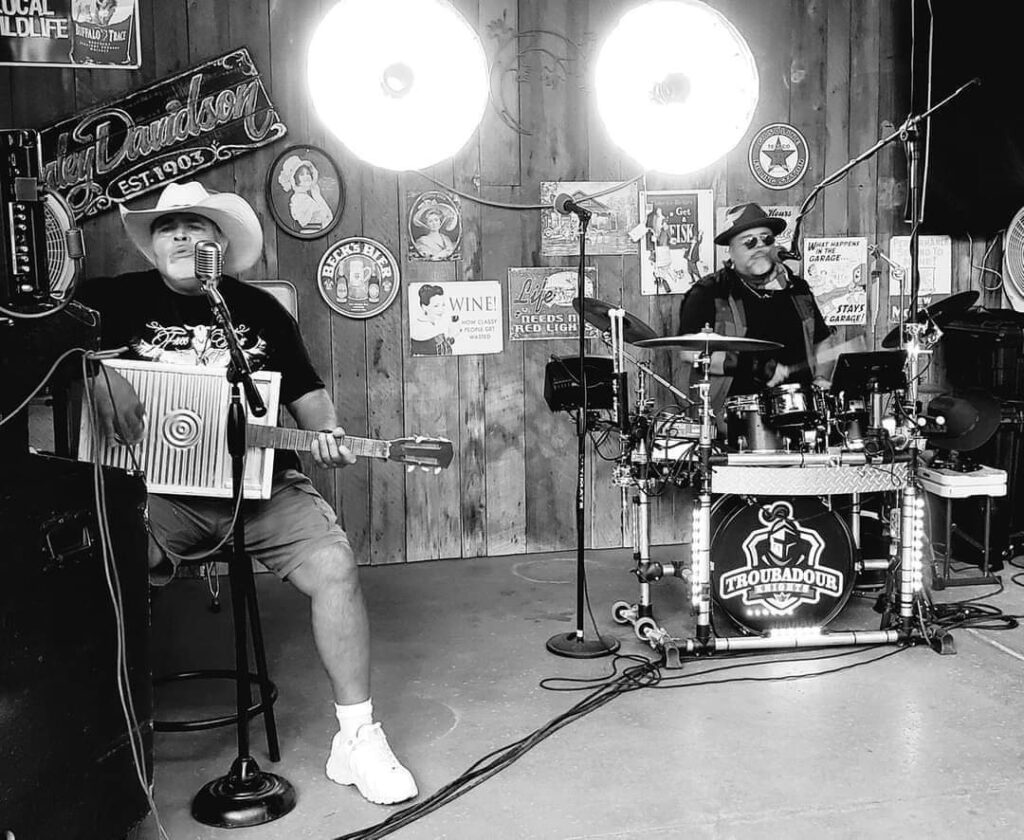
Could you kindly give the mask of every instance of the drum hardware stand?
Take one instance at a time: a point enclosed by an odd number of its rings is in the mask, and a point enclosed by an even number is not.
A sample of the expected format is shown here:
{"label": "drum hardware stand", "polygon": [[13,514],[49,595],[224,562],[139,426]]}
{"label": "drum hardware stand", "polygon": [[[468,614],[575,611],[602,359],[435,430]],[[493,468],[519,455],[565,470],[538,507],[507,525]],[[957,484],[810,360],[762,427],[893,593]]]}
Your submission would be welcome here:
{"label": "drum hardware stand", "polygon": [[[277,738],[258,609],[252,565],[246,552],[244,517],[239,514],[234,519],[233,542],[229,567],[235,643],[236,675],[237,755],[228,773],[206,784],[194,797],[191,813],[194,819],[208,825],[230,828],[258,825],[283,817],[295,807],[296,795],[293,786],[284,777],[262,771],[250,753],[248,724],[251,696],[246,632],[247,610],[251,613],[254,633],[253,644],[272,757],[275,761]],[[244,460],[246,449],[246,417],[240,392],[243,387],[253,415],[260,416],[266,413],[266,407],[252,379],[250,368],[238,342],[227,306],[213,281],[219,279],[219,265],[214,277],[204,285],[216,321],[221,327],[227,341],[230,355],[227,377],[231,387],[227,423],[227,441],[232,463],[232,500],[239,500],[244,492]],[[197,251],[204,245],[214,243],[199,243]]]}
{"label": "drum hardware stand", "polygon": [[[721,458],[712,456],[712,412],[710,404],[710,352],[702,352],[694,364],[703,368],[701,380],[695,385],[701,410],[700,463],[697,479],[698,496],[693,512],[690,579],[692,611],[696,614],[695,638],[682,639],[674,637],[648,617],[620,608],[621,619],[632,621],[639,637],[664,655],[667,668],[681,667],[683,654],[712,654],[717,652],[817,647],[916,643],[915,608],[921,601],[922,577],[921,555],[924,536],[924,502],[914,481],[897,494],[897,502],[891,512],[890,558],[872,566],[898,569],[897,616],[884,615],[881,629],[828,632],[822,628],[781,629],[765,635],[739,636],[716,636],[712,629],[711,564],[711,473],[713,466]],[[739,460],[749,460],[752,464],[765,465],[770,460],[795,466],[812,461],[822,465],[871,461],[866,454],[857,452],[835,455],[789,454],[739,456]],[[946,635],[928,640],[933,649],[943,653],[954,652],[951,636]],[[898,460],[911,462],[911,472],[916,453],[906,453]]]}
{"label": "drum hardware stand", "polygon": [[[633,573],[640,585],[637,604],[617,600],[612,607],[613,620],[621,624],[632,624],[638,638],[644,642],[653,634],[666,635],[654,619],[650,585],[667,575],[687,579],[691,571],[681,563],[653,562],[650,557],[650,499],[658,484],[657,479],[650,476],[650,454],[647,449],[648,427],[646,412],[649,407],[645,376],[649,376],[685,402],[692,402],[684,393],[660,376],[647,364],[632,357],[619,342],[617,351],[614,329],[611,335],[611,346],[617,360],[628,359],[638,370],[636,422],[624,438],[633,437],[633,443],[628,447],[617,475],[622,492],[623,508],[628,508],[632,539],[634,564]],[[632,499],[627,501],[628,487],[633,487]]]}
{"label": "drum hardware stand", "polygon": [[[590,213],[579,207],[577,211],[579,226],[579,257],[577,277],[577,298],[580,305],[578,327],[579,377],[581,397],[577,418],[576,549],[576,630],[571,633],[558,633],[547,640],[545,649],[556,655],[572,658],[596,658],[614,653],[621,645],[615,637],[598,635],[590,640],[586,638],[584,623],[586,589],[585,551],[584,547],[587,422],[587,384],[585,360],[585,345],[586,323],[584,316],[586,232],[590,219]],[[613,382],[613,395],[618,393],[622,381],[617,375]],[[616,420],[620,412],[616,409]]]}

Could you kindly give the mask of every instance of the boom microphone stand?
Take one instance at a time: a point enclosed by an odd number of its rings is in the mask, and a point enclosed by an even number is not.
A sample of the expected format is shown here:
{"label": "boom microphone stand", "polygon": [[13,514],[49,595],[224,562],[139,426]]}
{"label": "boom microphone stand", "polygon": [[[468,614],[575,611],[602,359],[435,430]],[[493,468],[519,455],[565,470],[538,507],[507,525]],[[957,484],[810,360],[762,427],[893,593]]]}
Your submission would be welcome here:
{"label": "boom microphone stand", "polygon": [[[915,317],[920,282],[919,267],[920,190],[920,139],[919,126],[932,114],[981,81],[976,77],[965,83],[941,101],[918,115],[909,115],[900,127],[816,185],[801,206],[796,218],[791,252],[779,254],[781,259],[800,259],[799,230],[801,220],[811,207],[817,194],[828,185],[838,182],[857,164],[869,158],[886,145],[898,139],[904,144],[908,163],[909,197],[909,214],[911,223],[909,317],[901,330],[900,342],[907,352],[907,389],[904,412],[913,419],[919,410],[917,404],[920,354],[929,350],[922,338],[929,325],[917,323]],[[921,521],[924,504],[917,481],[918,451],[923,445],[923,438],[915,434],[909,441],[910,454],[906,486],[896,493],[897,502],[891,512],[893,538],[898,541],[899,565],[898,607],[900,632],[905,635],[910,633],[914,625],[914,607],[921,584],[921,556],[917,544],[923,537]],[[952,643],[948,633],[929,640],[933,648],[941,653],[951,652]]]}
{"label": "boom microphone stand", "polygon": [[250,753],[248,723],[251,698],[246,627],[248,610],[253,626],[253,645],[260,682],[260,697],[266,719],[271,760],[280,760],[267,670],[252,567],[246,551],[244,519],[239,510],[244,489],[244,459],[246,448],[246,416],[239,389],[244,389],[250,409],[255,416],[265,416],[267,409],[252,379],[250,368],[235,334],[229,311],[217,288],[221,273],[220,247],[214,242],[201,242],[196,247],[196,275],[201,278],[216,321],[223,331],[231,355],[226,375],[231,387],[227,422],[227,442],[232,464],[232,498],[236,512],[229,569],[230,573],[235,646],[236,674],[237,755],[228,773],[206,784],[196,795],[192,804],[192,817],[203,824],[227,828],[247,827],[273,821],[287,814],[296,806],[296,796],[293,786],[280,776],[262,771]]}
{"label": "boom microphone stand", "polygon": [[584,547],[586,446],[587,424],[587,388],[585,364],[585,323],[583,304],[585,297],[585,238],[591,215],[589,211],[574,203],[569,196],[561,195],[555,201],[555,209],[564,214],[572,212],[579,217],[579,254],[577,295],[579,303],[579,380],[581,395],[577,419],[578,464],[576,489],[577,591],[575,632],[555,634],[546,643],[547,650],[556,655],[574,658],[596,658],[613,653],[619,648],[619,640],[606,636],[599,636],[589,640],[585,637],[584,618],[586,591],[586,579]]}

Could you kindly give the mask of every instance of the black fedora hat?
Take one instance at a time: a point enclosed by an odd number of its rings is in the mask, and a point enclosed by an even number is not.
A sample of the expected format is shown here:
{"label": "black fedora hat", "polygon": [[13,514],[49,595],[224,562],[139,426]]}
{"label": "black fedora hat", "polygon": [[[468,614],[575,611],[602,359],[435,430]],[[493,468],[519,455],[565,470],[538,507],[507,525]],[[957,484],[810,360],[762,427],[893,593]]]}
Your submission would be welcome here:
{"label": "black fedora hat", "polygon": [[768,215],[761,206],[755,203],[746,203],[729,208],[726,212],[725,228],[713,239],[716,245],[727,246],[736,235],[751,228],[760,227],[767,227],[776,235],[780,234],[786,227],[786,221],[780,217]]}

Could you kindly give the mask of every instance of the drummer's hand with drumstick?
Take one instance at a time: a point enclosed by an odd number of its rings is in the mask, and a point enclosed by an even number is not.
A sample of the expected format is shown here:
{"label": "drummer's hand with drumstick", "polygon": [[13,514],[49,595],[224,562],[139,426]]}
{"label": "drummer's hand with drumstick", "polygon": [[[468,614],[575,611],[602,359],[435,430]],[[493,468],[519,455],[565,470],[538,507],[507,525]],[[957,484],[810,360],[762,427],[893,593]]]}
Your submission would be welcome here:
{"label": "drummer's hand with drumstick", "polygon": [[[801,372],[808,369],[807,363],[799,363],[792,365],[783,364],[774,359],[769,359],[764,366],[764,370],[767,377],[766,388],[771,388],[784,383]],[[830,381],[819,375],[814,377],[813,384],[818,387],[826,390],[831,387]]]}

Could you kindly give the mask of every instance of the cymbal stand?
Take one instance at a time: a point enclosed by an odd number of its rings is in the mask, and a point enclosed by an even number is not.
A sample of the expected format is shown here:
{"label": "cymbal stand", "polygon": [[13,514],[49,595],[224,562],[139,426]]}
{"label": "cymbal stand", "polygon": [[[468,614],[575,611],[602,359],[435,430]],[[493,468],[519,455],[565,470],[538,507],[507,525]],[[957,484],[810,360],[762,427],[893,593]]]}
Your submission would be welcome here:
{"label": "cymbal stand", "polygon": [[[687,572],[682,563],[652,561],[650,555],[650,499],[658,487],[659,478],[652,470],[649,450],[651,402],[648,397],[646,377],[650,376],[676,394],[689,402],[685,395],[659,376],[646,364],[632,357],[619,343],[614,352],[619,364],[626,358],[638,368],[635,420],[624,437],[626,444],[617,472],[617,481],[622,490],[623,506],[628,507],[633,550],[634,574],[638,581],[639,591],[637,602],[617,601],[612,606],[613,619],[620,624],[632,624],[636,636],[642,641],[666,637],[667,633],[655,622],[650,585],[666,575],[685,576]],[[627,500],[629,488],[632,488],[632,498]]]}
{"label": "cymbal stand", "polygon": [[[650,596],[650,583],[667,574],[690,578],[692,611],[696,614],[697,645],[703,649],[712,647],[711,630],[710,517],[711,503],[710,462],[714,429],[710,398],[710,352],[706,346],[694,363],[702,368],[702,378],[694,387],[698,393],[701,410],[701,430],[699,440],[699,464],[697,482],[698,497],[693,509],[690,569],[685,571],[681,563],[652,563],[649,558],[649,492],[654,482],[638,477],[633,512],[636,572],[640,585],[640,596],[637,606],[619,602],[613,605],[613,616],[619,623],[632,623],[637,637],[657,649],[664,650],[668,667],[679,667],[680,647],[670,633],[655,622]],[[646,471],[646,451],[643,466]]]}
{"label": "cymbal stand", "polygon": [[[623,321],[626,313],[623,308],[608,310],[609,330],[607,336],[610,340],[613,364],[612,394],[614,422],[618,431],[619,454],[616,460],[617,466],[621,465],[627,454],[630,429],[628,402],[627,376],[624,369],[623,352]],[[629,526],[629,512],[627,484],[617,480],[620,491],[620,533],[624,534]]]}
{"label": "cymbal stand", "polygon": [[696,636],[699,644],[707,645],[711,638],[711,579],[710,558],[711,460],[713,433],[713,416],[710,399],[710,377],[711,355],[706,345],[694,363],[702,368],[702,377],[695,387],[699,398],[701,426],[699,448],[698,496],[692,515],[691,556],[691,603],[696,615]]}

